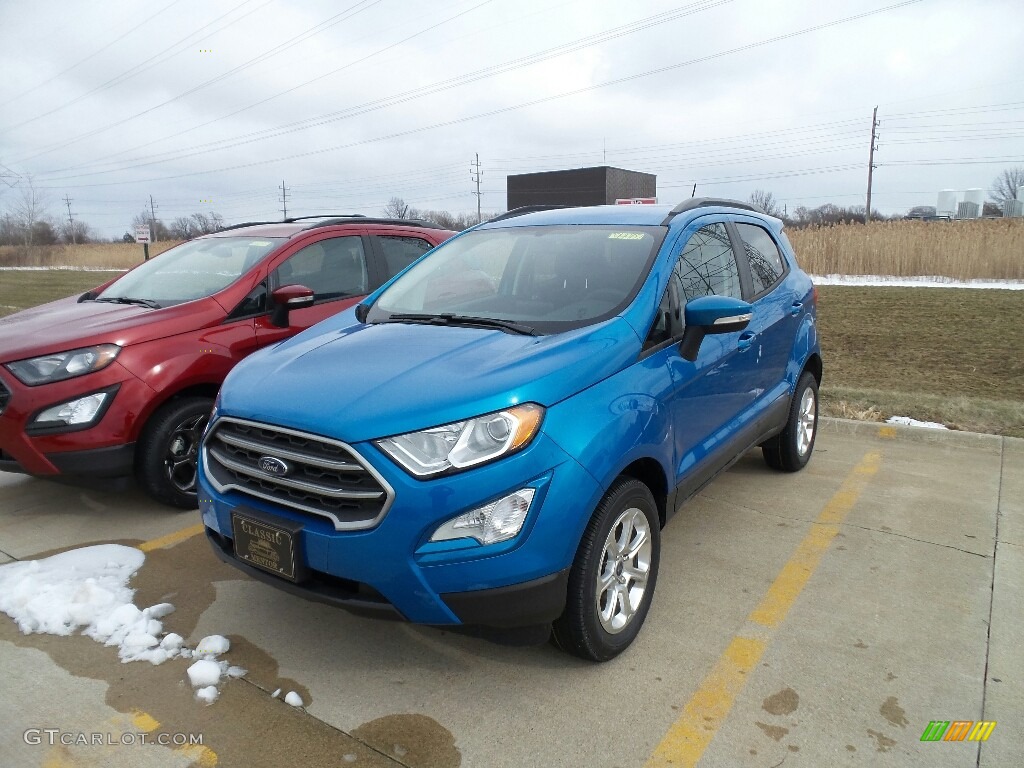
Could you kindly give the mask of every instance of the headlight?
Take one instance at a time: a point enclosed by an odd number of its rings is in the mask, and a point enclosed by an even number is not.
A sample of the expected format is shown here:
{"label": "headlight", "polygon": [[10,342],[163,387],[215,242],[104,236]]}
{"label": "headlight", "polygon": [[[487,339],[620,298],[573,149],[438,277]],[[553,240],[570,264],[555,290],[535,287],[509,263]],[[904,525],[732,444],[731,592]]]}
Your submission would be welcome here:
{"label": "headlight", "polygon": [[463,421],[375,441],[375,444],[406,470],[417,477],[425,477],[448,471],[464,469],[490,461],[525,447],[537,433],[545,408],[535,404],[524,404],[505,410]]}
{"label": "headlight", "polygon": [[112,344],[104,344],[92,347],[77,349],[10,363],[5,366],[24,384],[31,386],[59,381],[101,370],[114,361],[122,347]]}
{"label": "headlight", "polygon": [[104,390],[86,395],[67,402],[48,407],[37,414],[26,427],[26,432],[30,434],[58,431],[70,431],[87,428],[101,419],[118,388],[114,386]]}
{"label": "headlight", "polygon": [[534,488],[523,488],[492,503],[455,517],[441,525],[431,536],[431,541],[442,541],[470,537],[485,545],[504,541],[517,535],[522,528],[536,492]]}

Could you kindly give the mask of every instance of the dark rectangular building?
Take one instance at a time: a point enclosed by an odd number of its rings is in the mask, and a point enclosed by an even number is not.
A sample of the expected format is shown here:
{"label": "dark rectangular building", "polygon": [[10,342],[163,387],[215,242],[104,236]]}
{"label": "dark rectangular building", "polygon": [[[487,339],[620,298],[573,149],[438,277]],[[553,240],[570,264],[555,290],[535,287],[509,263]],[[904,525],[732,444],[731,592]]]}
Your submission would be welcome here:
{"label": "dark rectangular building", "polygon": [[513,175],[507,176],[507,204],[508,210],[524,206],[539,205],[586,206],[612,204],[618,199],[648,198],[656,197],[656,175],[606,166],[595,167]]}

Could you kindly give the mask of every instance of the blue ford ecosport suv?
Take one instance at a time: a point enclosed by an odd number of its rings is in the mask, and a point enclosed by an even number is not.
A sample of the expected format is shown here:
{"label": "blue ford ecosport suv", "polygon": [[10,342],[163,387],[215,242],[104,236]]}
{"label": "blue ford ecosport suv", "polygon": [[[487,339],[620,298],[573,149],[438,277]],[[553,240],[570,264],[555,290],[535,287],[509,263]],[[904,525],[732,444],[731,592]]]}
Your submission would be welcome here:
{"label": "blue ford ecosport suv", "polygon": [[654,593],[660,557],[660,530],[682,503],[754,445],[772,468],[801,470],[813,452],[822,365],[816,331],[816,289],[797,264],[780,222],[740,202],[693,198],[678,206],[618,206],[510,212],[449,240],[420,259],[360,304],[238,364],[224,384],[202,447],[199,504],[209,538],[221,558],[253,576],[297,594],[359,612],[428,624],[551,629],[559,647],[587,659],[608,660],[627,648],[642,626]]}

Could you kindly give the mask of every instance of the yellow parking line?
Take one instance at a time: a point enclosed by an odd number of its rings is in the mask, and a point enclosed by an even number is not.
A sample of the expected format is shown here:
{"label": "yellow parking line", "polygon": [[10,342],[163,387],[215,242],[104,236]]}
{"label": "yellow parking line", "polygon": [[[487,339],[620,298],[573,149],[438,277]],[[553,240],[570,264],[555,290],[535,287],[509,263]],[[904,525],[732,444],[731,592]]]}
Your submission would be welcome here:
{"label": "yellow parking line", "polygon": [[157,720],[147,713],[140,710],[132,710],[131,717],[133,725],[139,730],[148,733],[157,729],[160,724]]}
{"label": "yellow parking line", "polygon": [[195,525],[142,543],[137,547],[144,552],[148,552],[157,549],[169,548],[203,532],[204,530],[204,524],[200,523]]}
{"label": "yellow parking line", "polygon": [[880,426],[878,432],[878,437],[886,439],[895,439],[897,436],[897,429],[893,426]]}
{"label": "yellow parking line", "polygon": [[881,453],[872,452],[865,455],[846,477],[840,488],[829,501],[757,606],[748,617],[749,629],[734,636],[714,667],[684,707],[682,713],[648,759],[646,768],[695,766],[727,717],[737,696],[741,693],[750,674],[755,668],[767,646],[767,640],[746,635],[778,628],[816,568],[869,480],[881,466]]}
{"label": "yellow parking line", "polygon": [[218,757],[216,753],[208,747],[196,745],[187,745],[174,748],[175,750],[184,754],[194,761],[193,762],[202,768],[215,768],[218,763]]}

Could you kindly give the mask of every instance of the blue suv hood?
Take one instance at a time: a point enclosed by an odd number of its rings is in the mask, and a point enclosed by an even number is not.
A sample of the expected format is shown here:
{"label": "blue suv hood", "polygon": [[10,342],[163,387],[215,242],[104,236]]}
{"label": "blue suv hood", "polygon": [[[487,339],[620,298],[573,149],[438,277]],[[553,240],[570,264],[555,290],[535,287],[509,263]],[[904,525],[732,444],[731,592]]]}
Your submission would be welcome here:
{"label": "blue suv hood", "polygon": [[468,418],[527,401],[550,406],[606,378],[637,360],[641,344],[633,329],[620,318],[564,334],[531,337],[487,329],[395,323],[364,325],[356,322],[349,311],[281,344],[248,357],[232,371],[221,392],[221,412],[334,437],[352,443],[421,429]]}

